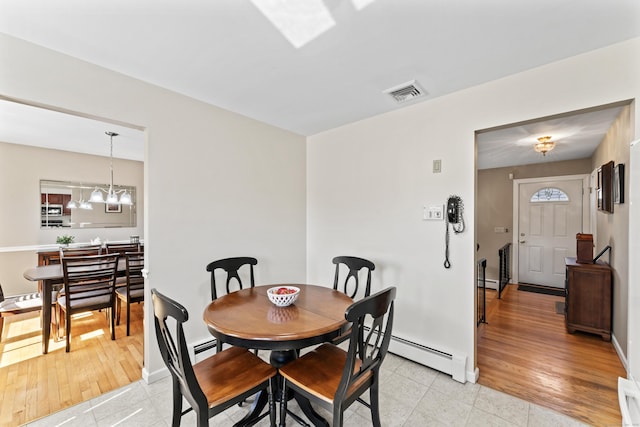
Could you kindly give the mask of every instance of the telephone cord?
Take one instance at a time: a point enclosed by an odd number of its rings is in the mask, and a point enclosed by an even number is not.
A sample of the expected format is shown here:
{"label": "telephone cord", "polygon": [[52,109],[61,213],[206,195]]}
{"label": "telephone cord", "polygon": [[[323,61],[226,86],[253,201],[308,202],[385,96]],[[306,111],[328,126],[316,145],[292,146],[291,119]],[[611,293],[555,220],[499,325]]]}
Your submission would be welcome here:
{"label": "telephone cord", "polygon": [[448,269],[452,266],[449,260],[449,240],[450,236],[449,229],[449,223],[448,216],[445,216],[445,225],[446,229],[445,238],[445,257],[444,266],[447,270]]}

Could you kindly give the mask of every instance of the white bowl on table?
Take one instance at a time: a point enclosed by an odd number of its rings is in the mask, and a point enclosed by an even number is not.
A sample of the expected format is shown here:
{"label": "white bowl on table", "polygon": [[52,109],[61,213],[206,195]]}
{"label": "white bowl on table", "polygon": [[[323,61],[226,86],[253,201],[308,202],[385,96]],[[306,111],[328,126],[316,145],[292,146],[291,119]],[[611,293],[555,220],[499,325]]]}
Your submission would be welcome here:
{"label": "white bowl on table", "polygon": [[290,305],[294,303],[298,297],[300,293],[300,288],[293,286],[278,286],[267,289],[267,293],[268,297],[272,303],[279,307],[285,307]]}

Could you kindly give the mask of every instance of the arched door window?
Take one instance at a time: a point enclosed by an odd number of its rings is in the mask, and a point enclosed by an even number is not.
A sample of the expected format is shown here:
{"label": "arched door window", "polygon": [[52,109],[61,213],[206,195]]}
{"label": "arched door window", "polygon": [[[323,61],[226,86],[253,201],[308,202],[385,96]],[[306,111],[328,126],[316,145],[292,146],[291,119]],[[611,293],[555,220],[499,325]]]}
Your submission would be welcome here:
{"label": "arched door window", "polygon": [[559,188],[551,187],[546,187],[539,190],[532,195],[529,201],[533,203],[542,202],[568,202],[569,198],[567,194]]}

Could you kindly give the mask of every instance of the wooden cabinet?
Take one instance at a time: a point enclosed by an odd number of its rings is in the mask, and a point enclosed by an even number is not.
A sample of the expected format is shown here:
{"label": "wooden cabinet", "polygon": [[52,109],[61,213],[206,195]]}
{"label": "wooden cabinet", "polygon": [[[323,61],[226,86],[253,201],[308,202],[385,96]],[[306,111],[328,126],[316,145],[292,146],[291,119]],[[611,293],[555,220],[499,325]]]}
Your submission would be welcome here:
{"label": "wooden cabinet", "polygon": [[565,258],[566,268],[565,286],[566,290],[566,300],[565,319],[567,331],[571,333],[582,331],[601,335],[605,341],[611,341],[612,305],[612,275],[611,266],[599,260],[596,264],[588,263],[577,263],[575,257]]}
{"label": "wooden cabinet", "polygon": [[62,197],[63,215],[71,215],[71,209],[67,207],[68,204],[71,200],[71,195],[69,195],[63,194]]}
{"label": "wooden cabinet", "polygon": [[41,203],[43,204],[47,203],[47,199],[49,204],[57,204],[59,205],[63,203],[63,195],[61,194],[41,194]]}
{"label": "wooden cabinet", "polygon": [[48,202],[48,204],[53,205],[62,205],[63,209],[62,215],[71,215],[71,209],[67,207],[68,204],[71,200],[71,194],[51,194],[53,193],[45,194],[41,194],[41,204],[44,205]]}
{"label": "wooden cabinet", "polygon": [[50,250],[46,251],[37,251],[38,261],[38,266],[48,265],[53,264],[60,264],[60,251],[58,250],[53,251]]}

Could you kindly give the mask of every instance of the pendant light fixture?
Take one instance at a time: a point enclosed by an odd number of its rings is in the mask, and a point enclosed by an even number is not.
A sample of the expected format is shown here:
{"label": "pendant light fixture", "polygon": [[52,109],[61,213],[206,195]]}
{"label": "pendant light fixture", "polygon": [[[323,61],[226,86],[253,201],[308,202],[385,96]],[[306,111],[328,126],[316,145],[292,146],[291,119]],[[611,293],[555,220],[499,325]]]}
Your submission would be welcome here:
{"label": "pendant light fixture", "polygon": [[555,142],[551,141],[552,136],[545,136],[537,138],[539,142],[534,145],[534,150],[543,154],[543,156],[546,156],[546,153],[552,150],[555,146]]}
{"label": "pendant light fixture", "polygon": [[86,210],[92,210],[93,206],[89,202],[84,200],[83,191],[84,190],[80,190],[80,199],[76,201],[77,200],[70,200],[67,204],[67,209],[74,209],[78,208]]}
{"label": "pendant light fixture", "polygon": [[[114,190],[113,181],[113,137],[119,135],[118,133],[107,131],[104,133],[110,137],[110,174],[109,189],[104,189],[97,186],[91,194],[89,202],[113,204],[118,204],[131,205],[132,201],[131,194],[126,189],[118,190]],[[104,195],[104,194],[106,194],[106,201]],[[122,194],[118,197],[121,192]]]}

